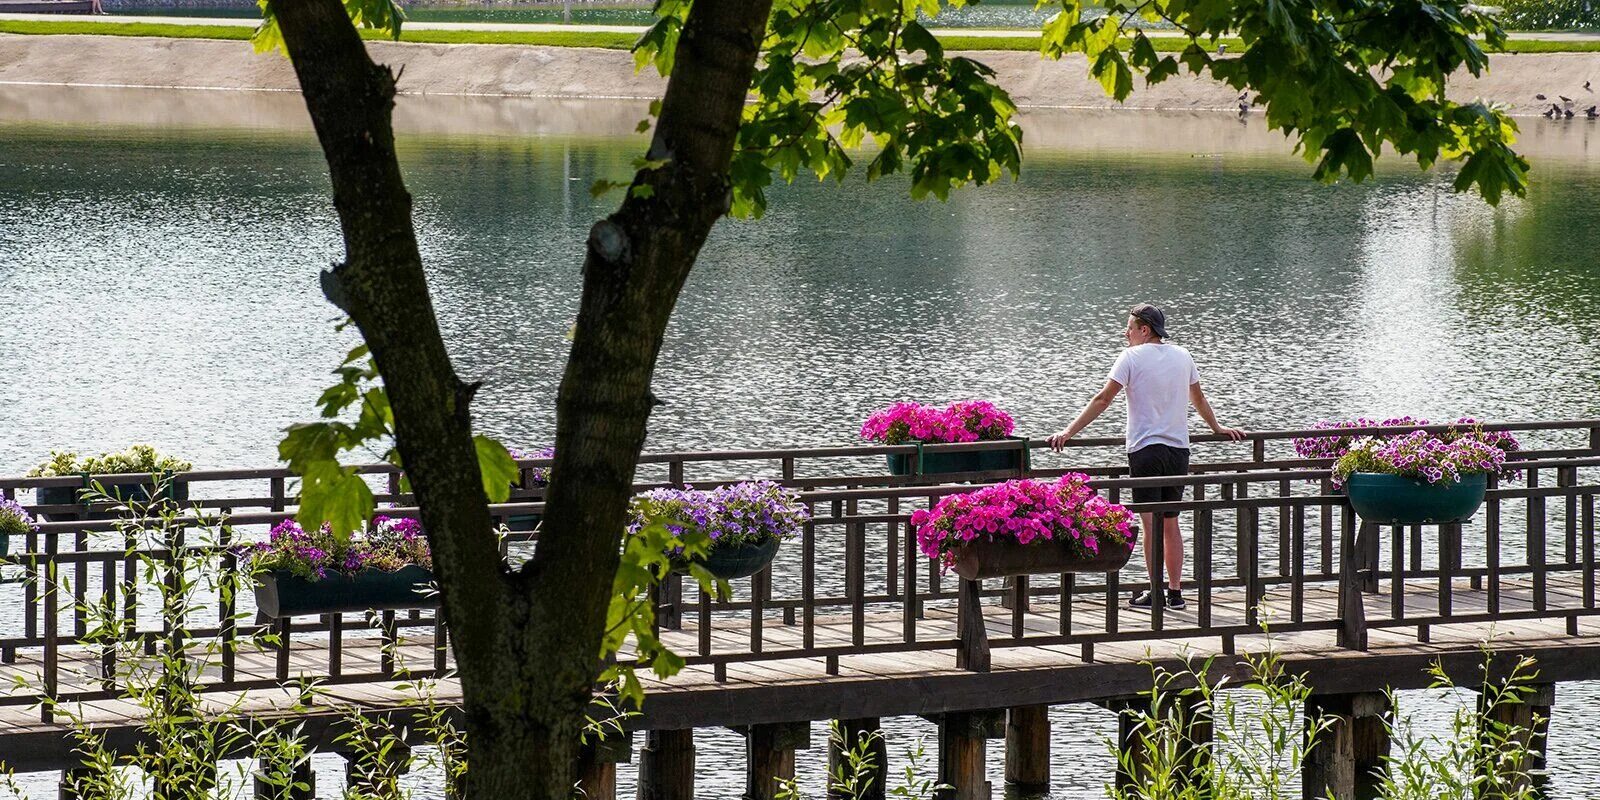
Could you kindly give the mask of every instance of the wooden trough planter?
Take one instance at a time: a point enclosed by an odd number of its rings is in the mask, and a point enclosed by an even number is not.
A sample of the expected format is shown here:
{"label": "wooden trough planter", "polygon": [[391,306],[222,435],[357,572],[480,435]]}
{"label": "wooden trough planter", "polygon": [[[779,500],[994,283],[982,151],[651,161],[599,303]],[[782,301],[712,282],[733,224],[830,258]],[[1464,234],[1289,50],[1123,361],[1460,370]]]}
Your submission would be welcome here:
{"label": "wooden trough planter", "polygon": [[1448,524],[1464,522],[1476,512],[1485,498],[1488,476],[1483,474],[1464,476],[1460,481],[1449,484],[1431,484],[1391,474],[1373,473],[1353,473],[1346,482],[1346,491],[1350,504],[1365,522],[1384,525]]}
{"label": "wooden trough planter", "polygon": [[976,580],[1044,573],[1105,573],[1119,571],[1130,560],[1132,549],[1111,549],[1092,556],[1084,556],[1073,552],[1062,542],[1050,540],[1036,540],[1025,545],[1010,541],[979,541],[968,542],[957,550],[952,570],[963,579]]}
{"label": "wooden trough planter", "polygon": [[1001,471],[1020,472],[1028,463],[1026,439],[1018,437],[1007,437],[1008,441],[1022,442],[1021,446],[1004,449],[948,452],[923,450],[920,443],[917,452],[890,454],[885,456],[890,473],[899,476]]}
{"label": "wooden trough planter", "polygon": [[411,564],[393,572],[369,569],[353,574],[337,574],[315,581],[298,576],[286,570],[270,571],[257,576],[255,595],[258,609],[268,618],[382,610],[438,607],[438,595],[427,592],[427,585],[434,580],[431,570]]}
{"label": "wooden trough planter", "polygon": [[[88,488],[81,486],[40,487],[36,490],[37,504],[49,506],[79,506],[80,510],[73,512],[56,512],[47,514],[53,521],[64,521],[83,519],[113,519],[120,515],[114,511],[97,511],[86,514],[80,509],[85,501],[79,497]],[[162,490],[157,494],[155,484],[102,484],[105,492],[123,502],[149,503],[153,495],[159,499],[181,504],[189,501],[189,483],[172,481],[165,484]]]}

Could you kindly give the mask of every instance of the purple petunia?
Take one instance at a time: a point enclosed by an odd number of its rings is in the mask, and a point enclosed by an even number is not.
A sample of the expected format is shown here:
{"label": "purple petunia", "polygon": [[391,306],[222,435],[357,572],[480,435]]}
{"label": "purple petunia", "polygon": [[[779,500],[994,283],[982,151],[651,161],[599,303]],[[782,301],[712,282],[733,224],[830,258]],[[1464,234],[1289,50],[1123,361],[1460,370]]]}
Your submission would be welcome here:
{"label": "purple petunia", "polygon": [[38,527],[37,522],[21,504],[11,499],[0,497],[0,535],[18,535],[25,534],[35,531]]}
{"label": "purple petunia", "polygon": [[724,485],[711,490],[662,488],[649,491],[634,497],[628,533],[637,533],[649,517],[667,520],[667,528],[677,536],[687,529],[703,533],[712,540],[713,545],[756,544],[775,539],[783,540],[795,537],[810,517],[795,492],[771,481],[757,480]]}
{"label": "purple petunia", "polygon": [[419,521],[414,519],[376,516],[365,530],[354,533],[345,540],[337,539],[326,525],[308,533],[293,519],[281,522],[270,531],[268,541],[241,548],[242,554],[249,560],[252,571],[269,571],[284,570],[308,579],[321,579],[333,574],[350,574],[368,569],[390,572],[413,565],[431,568],[431,554]]}

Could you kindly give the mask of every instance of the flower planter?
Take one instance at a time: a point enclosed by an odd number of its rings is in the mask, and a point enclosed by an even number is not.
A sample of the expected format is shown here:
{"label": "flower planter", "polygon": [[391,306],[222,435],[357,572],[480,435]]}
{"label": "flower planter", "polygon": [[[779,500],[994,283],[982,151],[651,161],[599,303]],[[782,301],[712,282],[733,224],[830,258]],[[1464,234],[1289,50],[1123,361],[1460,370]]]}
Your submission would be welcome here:
{"label": "flower planter", "polygon": [[1453,523],[1463,522],[1472,516],[1483,502],[1487,486],[1487,474],[1468,475],[1453,484],[1431,484],[1391,474],[1373,473],[1353,473],[1346,482],[1346,492],[1351,505],[1364,521],[1369,523],[1403,525]]}
{"label": "flower planter", "polygon": [[[86,488],[78,486],[56,486],[37,488],[37,505],[82,506],[80,495]],[[101,482],[105,492],[124,502],[149,503],[156,486],[152,484],[110,484]],[[186,482],[168,482],[159,494],[159,498],[180,504],[188,502],[190,485]],[[55,520],[72,520],[85,518],[84,512],[80,510],[75,512],[57,512],[48,515]],[[112,519],[120,515],[113,511],[97,511],[87,515],[87,519]]]}
{"label": "flower planter", "polygon": [[[715,577],[726,580],[732,580],[751,576],[761,571],[773,561],[781,543],[779,539],[773,538],[758,544],[745,544],[730,546],[713,546],[710,551],[699,563]],[[681,569],[687,571],[686,563]]]}
{"label": "flower planter", "polygon": [[1094,556],[1085,557],[1074,552],[1064,542],[1040,539],[1024,545],[1013,541],[991,541],[979,539],[965,544],[956,550],[952,570],[962,578],[972,580],[1043,573],[1105,573],[1119,571],[1130,560],[1132,549],[1110,548]]}
{"label": "flower planter", "polygon": [[894,475],[905,476],[916,474],[917,458],[921,456],[921,475],[976,472],[999,471],[1019,472],[1026,463],[1026,439],[1008,436],[1007,441],[1023,442],[1022,446],[1009,449],[949,452],[924,450],[919,453],[889,454],[885,456],[889,471]]}
{"label": "flower planter", "polygon": [[336,574],[314,581],[283,571],[270,571],[257,576],[255,595],[258,609],[269,618],[392,609],[432,608],[437,606],[437,595],[426,593],[422,585],[433,581],[432,571],[421,566],[411,565],[392,572],[369,569],[353,574]]}

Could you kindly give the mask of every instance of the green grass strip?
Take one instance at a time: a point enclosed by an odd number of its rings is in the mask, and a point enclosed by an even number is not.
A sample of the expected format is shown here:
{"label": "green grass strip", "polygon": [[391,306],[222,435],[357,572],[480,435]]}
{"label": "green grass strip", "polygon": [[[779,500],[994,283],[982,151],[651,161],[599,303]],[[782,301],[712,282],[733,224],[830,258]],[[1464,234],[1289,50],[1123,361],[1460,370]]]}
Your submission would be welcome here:
{"label": "green grass strip", "polygon": [[[0,20],[0,33],[46,35],[102,35],[191,39],[248,40],[254,27],[253,23],[218,25],[157,23],[107,23],[76,20]],[[630,33],[586,31],[452,30],[407,28],[402,41],[420,43],[534,45],[625,50],[631,48],[638,35]],[[939,40],[947,49],[973,51],[1036,51],[1040,37],[1036,34],[1019,33],[1002,36],[942,35]],[[1517,38],[1508,42],[1504,52],[1535,53],[1600,52],[1600,40],[1543,40]],[[1155,35],[1149,38],[1158,52],[1178,52],[1188,45],[1188,40],[1181,37]],[[1229,37],[1219,41],[1236,52],[1244,47],[1241,40]],[[387,38],[374,31],[362,31],[367,39]]]}

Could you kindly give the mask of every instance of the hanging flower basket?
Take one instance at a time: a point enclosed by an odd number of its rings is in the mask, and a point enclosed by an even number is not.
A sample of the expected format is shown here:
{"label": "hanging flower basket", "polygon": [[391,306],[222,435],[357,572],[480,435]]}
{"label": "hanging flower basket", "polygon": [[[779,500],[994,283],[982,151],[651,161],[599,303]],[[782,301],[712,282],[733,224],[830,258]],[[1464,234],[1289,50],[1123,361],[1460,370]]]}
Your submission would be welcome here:
{"label": "hanging flower basket", "polygon": [[1130,557],[1137,534],[1133,515],[1126,507],[1107,501],[1090,486],[1087,474],[1068,473],[1053,481],[1030,479],[1013,480],[942,498],[932,509],[915,511],[911,517],[921,553],[968,580],[1035,573],[1106,572],[1120,569]]}
{"label": "hanging flower basket", "polygon": [[1346,491],[1351,505],[1363,520],[1370,523],[1390,525],[1440,524],[1464,522],[1476,512],[1485,498],[1488,476],[1484,474],[1463,475],[1458,481],[1447,483],[1432,483],[1399,475],[1378,473],[1352,473],[1346,481]]}
{"label": "hanging flower basket", "polygon": [[[698,562],[717,578],[730,580],[752,576],[771,564],[783,541],[799,536],[810,516],[797,493],[772,481],[758,480],[724,485],[711,490],[698,490],[691,487],[655,489],[636,496],[632,501],[628,534],[634,535],[652,521],[663,523],[671,534],[686,543],[692,537],[709,538],[709,548]],[[686,572],[688,565],[680,547],[671,558],[675,572]]]}
{"label": "hanging flower basket", "polygon": [[268,541],[241,547],[241,557],[257,580],[255,590],[257,606],[268,618],[406,608],[436,608],[438,598],[426,589],[433,580],[431,554],[420,524],[415,519],[377,517],[365,529],[344,537],[335,537],[327,524],[308,532],[291,519],[274,526]]}
{"label": "hanging flower basket", "polygon": [[[190,485],[186,482],[167,482],[158,493],[154,484],[113,484],[101,482],[104,492],[122,502],[146,504],[154,498],[181,504],[188,502]],[[101,502],[97,496],[82,494],[93,491],[79,486],[57,486],[37,488],[37,505],[57,506],[81,505],[85,502]],[[89,515],[92,519],[111,518],[118,515],[113,511],[96,511]],[[81,512],[56,512],[50,516],[60,519],[76,518]]]}
{"label": "hanging flower basket", "polygon": [[414,564],[391,572],[371,568],[355,573],[336,573],[314,580],[299,576],[287,570],[276,570],[258,575],[255,593],[257,608],[269,618],[395,609],[432,608],[437,606],[437,595],[427,590],[434,577],[430,570]]}
{"label": "hanging flower basket", "polygon": [[1452,431],[1441,434],[1418,431],[1394,437],[1360,439],[1351,444],[1334,465],[1333,482],[1344,486],[1351,506],[1367,523],[1404,525],[1458,523],[1470,518],[1484,500],[1489,475],[1515,473],[1506,464],[1507,448],[1516,444],[1502,435],[1475,430],[1464,433]]}
{"label": "hanging flower basket", "polygon": [[[939,474],[992,471],[1020,471],[1027,463],[1026,440],[1010,436],[1015,426],[1012,417],[988,401],[957,401],[942,408],[911,402],[900,402],[874,412],[862,425],[861,436],[866,439],[891,445],[918,444],[918,451],[911,453],[885,454],[888,467],[893,475]],[[921,445],[1007,440],[1024,442],[1020,447],[993,450],[948,452],[923,450]]]}
{"label": "hanging flower basket", "polygon": [[1077,548],[1056,540],[1037,540],[1024,545],[1011,541],[975,540],[954,549],[954,560],[950,569],[962,578],[973,580],[1044,573],[1106,573],[1119,571],[1130,560],[1132,549],[1123,547],[1108,547],[1096,554],[1084,554]]}

